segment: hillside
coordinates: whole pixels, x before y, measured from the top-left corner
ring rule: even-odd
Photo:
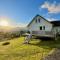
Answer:
[[[24,28],[22,27],[18,27],[6,26],[0,26],[0,33],[1,31],[6,32],[10,32],[10,31],[14,32],[15,31],[26,30],[25,26]]]

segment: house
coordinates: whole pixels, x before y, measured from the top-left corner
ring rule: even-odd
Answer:
[[[55,29],[52,29],[60,34],[60,21],[59,20],[57,21],[51,21],[52,25],[53,23],[53,28]]]
[[[56,37],[54,36],[58,33],[60,33],[60,21],[49,21],[47,20],[43,17],[39,15],[36,15],[28,25],[27,27],[30,32],[32,32],[33,35],[38,36],[51,37]]]

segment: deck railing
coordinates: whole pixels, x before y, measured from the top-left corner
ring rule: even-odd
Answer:
[[[32,34],[35,35],[53,35],[55,34],[51,31],[32,31]]]

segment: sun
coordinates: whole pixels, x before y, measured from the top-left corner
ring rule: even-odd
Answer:
[[[9,26],[9,25],[8,21],[4,20],[3,20],[1,21],[0,22],[0,26]]]

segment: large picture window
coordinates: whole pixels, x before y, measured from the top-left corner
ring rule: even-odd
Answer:
[[[40,28],[39,26],[40,30],[45,30],[45,26],[40,26]]]

